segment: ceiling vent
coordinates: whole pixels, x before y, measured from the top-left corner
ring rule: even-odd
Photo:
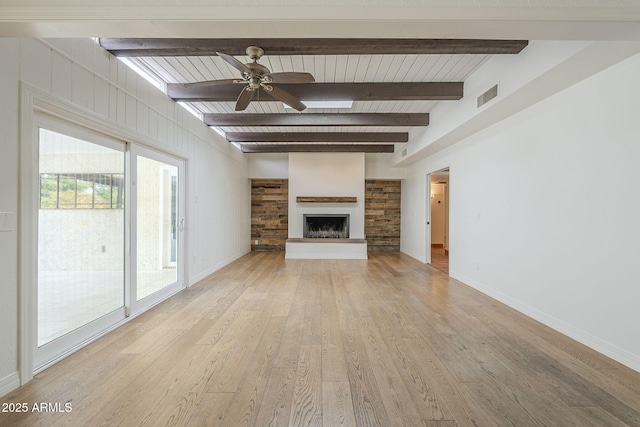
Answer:
[[[497,97],[498,93],[498,86],[497,84],[491,88],[477,98],[477,108],[479,108],[491,100]]]

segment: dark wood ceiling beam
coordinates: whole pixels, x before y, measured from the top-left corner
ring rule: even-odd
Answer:
[[[225,136],[228,141],[241,143],[280,142],[291,142],[296,143],[305,142],[316,143],[320,142],[367,143],[404,143],[408,141],[408,133],[404,132],[397,133],[389,132],[368,133],[364,132],[331,132],[299,133],[259,132],[255,133],[249,132],[227,132]]]
[[[415,114],[393,113],[353,113],[337,114],[333,113],[323,114],[306,113],[302,114],[218,114],[208,113],[203,115],[204,123],[210,126],[396,126],[406,127],[421,126],[428,126],[429,118],[429,113]]]
[[[529,43],[525,40],[444,39],[414,39],[312,38],[292,39],[288,38],[190,39],[168,38],[100,38],[100,45],[117,56],[139,57],[144,56],[213,56],[217,51],[237,56],[245,55],[246,46],[256,45],[264,49],[266,55],[332,55],[355,54],[367,55],[378,54],[517,54]]]
[[[243,153],[278,153],[301,152],[353,152],[376,153],[393,153],[395,147],[391,144],[242,144],[241,149]]]
[[[420,82],[398,83],[316,83],[305,84],[278,84],[278,86],[302,101],[333,100],[373,101],[388,100],[460,100],[463,95],[463,82]],[[167,84],[167,95],[177,101],[235,102],[238,96],[245,85],[241,84],[205,85],[199,83],[195,85],[185,84]],[[254,97],[254,101],[278,101],[261,88]]]

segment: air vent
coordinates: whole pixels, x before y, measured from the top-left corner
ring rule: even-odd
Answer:
[[[478,108],[485,104],[496,97],[497,97],[498,93],[498,86],[497,84],[491,88],[477,98],[477,108]]]
[[[402,157],[405,157],[407,154],[407,150],[406,148],[402,150]]]

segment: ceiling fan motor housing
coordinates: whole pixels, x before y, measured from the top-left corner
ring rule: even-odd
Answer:
[[[247,68],[249,68],[253,77],[261,77],[262,75],[270,73],[270,70],[266,67],[256,62],[252,62],[254,63],[249,63],[245,64]]]

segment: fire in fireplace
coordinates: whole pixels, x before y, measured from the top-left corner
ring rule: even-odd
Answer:
[[[349,238],[349,214],[303,214],[304,221],[303,238]]]

